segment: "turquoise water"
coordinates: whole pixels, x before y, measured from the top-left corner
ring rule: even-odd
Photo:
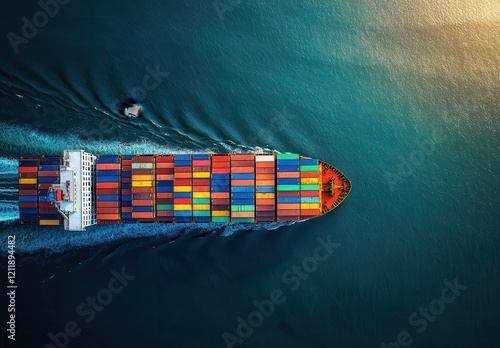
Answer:
[[[499,183],[500,11],[495,1],[466,1],[459,4],[391,1],[224,1],[226,12],[219,14],[210,0],[177,2],[68,2],[16,53],[6,34],[22,34],[23,15],[30,19],[41,8],[32,0],[8,5],[1,15],[0,26],[3,36],[0,69],[0,241],[7,246],[7,235],[16,235],[17,261],[17,342],[19,346],[43,346],[70,321],[75,321],[82,332],[69,340],[68,347],[119,346],[225,347],[224,332],[237,336],[238,316],[246,320],[256,308],[252,301],[270,300],[273,289],[280,289],[286,299],[247,336],[233,346],[264,347],[377,347],[397,341],[400,332],[408,331],[413,347],[458,347],[497,346],[500,342],[495,325],[499,312]],[[57,154],[68,148],[81,148],[95,153],[292,152],[325,160],[344,171],[354,186],[342,207],[320,219],[285,226],[223,227],[212,231],[209,227],[98,226],[83,233],[68,233],[58,229],[18,226],[16,179],[18,156]],[[82,301],[97,294],[123,266],[135,278],[89,323],[75,310]],[[421,323],[412,325],[408,318],[421,307],[428,307],[455,278],[466,287],[420,334]],[[294,288],[288,272],[295,264],[310,269],[319,238],[341,244]],[[123,95],[133,95],[145,107],[144,117],[132,121],[119,115],[114,104]]]

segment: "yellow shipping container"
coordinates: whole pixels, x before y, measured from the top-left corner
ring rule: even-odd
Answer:
[[[300,206],[301,209],[319,209],[319,203],[301,203]]]
[[[320,183],[319,178],[301,178],[301,184],[318,184]]]
[[[223,210],[225,211],[212,211],[212,216],[229,216],[229,211]]]
[[[275,193],[256,193],[256,199],[262,198],[265,199],[270,199],[275,198]]]
[[[192,190],[192,186],[174,186],[174,192],[191,192]]]
[[[210,198],[210,192],[193,192],[193,198]]]
[[[192,210],[192,208],[191,204],[174,204],[174,210]]]
[[[210,172],[193,172],[193,178],[210,178]]]
[[[37,184],[37,178],[19,178],[19,184]]]
[[[60,224],[59,220],[39,220],[39,225],[42,226],[58,226]]]
[[[209,205],[201,204],[194,204],[193,206],[193,210],[210,210],[210,205],[208,204]]]
[[[151,187],[153,186],[153,182],[151,181],[132,181],[132,187]]]
[[[154,175],[132,175],[132,180],[135,181],[140,181],[153,180],[155,179]]]

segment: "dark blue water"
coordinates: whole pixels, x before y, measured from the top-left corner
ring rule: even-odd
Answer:
[[[7,281],[7,235],[16,235],[16,344],[7,338],[7,297],[2,294],[2,339],[7,346],[52,348],[51,333],[62,347],[381,347],[499,347],[498,320],[500,312],[499,204],[500,8],[495,0],[451,2],[355,1],[220,1],[215,9],[213,1],[72,1],[60,6],[32,38],[23,37],[23,15],[31,22],[41,7],[33,0],[4,4],[0,17],[2,44],[0,67],[0,163],[1,277]],[[209,227],[98,226],[81,233],[17,225],[17,156],[57,154],[68,148],[80,148],[94,153],[293,152],[325,160],[341,169],[353,183],[352,193],[339,209],[321,218],[287,226],[226,227],[213,230]],[[114,106],[122,96],[132,96],[144,106],[144,117],[134,120],[125,119]],[[328,250],[320,246],[329,240],[336,245]],[[96,308],[86,301],[97,296]]]

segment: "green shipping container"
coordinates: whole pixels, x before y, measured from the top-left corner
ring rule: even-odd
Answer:
[[[163,210],[161,211],[169,210],[173,210],[173,204],[158,204],[157,206],[157,210]]]
[[[297,159],[297,160],[299,159],[299,155],[297,154],[277,154],[277,159]]]
[[[255,206],[253,205],[232,205],[231,207],[231,211],[238,211],[242,212],[247,211],[253,211],[255,210]]]
[[[213,223],[228,223],[229,221],[229,217],[216,216],[212,216],[212,219],[211,219]]]
[[[206,211],[198,210],[194,210],[193,212],[193,216],[199,216],[197,217],[206,216],[210,216],[210,210],[204,210]]]
[[[153,169],[153,163],[132,163],[132,169]]]
[[[305,184],[301,185],[301,190],[306,191],[312,191],[319,190],[319,185],[317,184]]]
[[[315,172],[319,171],[319,166],[315,165],[301,165],[300,167],[300,171],[303,172]]]
[[[193,198],[193,204],[210,204],[210,198]]]
[[[231,222],[241,222],[246,223],[244,222],[251,223],[252,223],[256,220],[253,218],[232,218]]]
[[[300,185],[277,185],[277,190],[280,191],[299,191],[300,189]]]

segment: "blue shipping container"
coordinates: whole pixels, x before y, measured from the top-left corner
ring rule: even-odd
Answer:
[[[19,166],[22,167],[37,167],[39,166],[39,162],[36,160],[20,160],[19,162]]]
[[[120,163],[120,158],[116,156],[100,156],[97,160],[96,164],[107,164]]]
[[[299,164],[299,160],[282,160],[278,159],[276,162],[277,165],[280,166],[298,166]]]
[[[42,158],[42,164],[51,165],[59,165],[61,160],[61,157],[59,156],[49,156]]]
[[[175,155],[174,156],[174,160],[189,160],[190,162],[191,158],[191,154],[177,154]]]
[[[300,203],[300,197],[277,197],[277,203]]]
[[[174,167],[190,167],[192,162],[189,160],[174,160]]]
[[[43,165],[43,164],[38,167],[40,172],[41,171],[58,171],[59,169],[59,165]]]
[[[277,178],[277,184],[280,185],[299,185],[300,183],[300,178]]]
[[[278,172],[299,172],[299,167],[298,165],[296,166],[278,166],[277,169]]]
[[[192,197],[192,193],[190,192],[174,192],[173,196],[175,197],[173,198],[190,198]]]
[[[211,177],[212,181],[215,180],[229,180],[229,174],[211,174]]]
[[[119,195],[97,195],[97,201],[119,201]]]
[[[256,192],[261,193],[270,193],[275,192],[275,187],[273,186],[257,186],[256,188]]]
[[[300,161],[300,165],[318,165],[318,159],[301,159]]]
[[[152,212],[154,211],[154,207],[152,206],[135,206],[137,207],[132,207],[132,211],[135,212]]]
[[[97,176],[119,176],[120,172],[119,170],[97,170],[96,172]]]
[[[212,184],[211,188],[211,192],[229,192],[229,185],[214,185]]]
[[[96,181],[99,182],[103,182],[101,183],[108,182],[118,182],[120,181],[118,176],[97,176]]]
[[[193,154],[193,160],[206,160],[210,159],[210,155],[208,154]]]
[[[255,178],[254,174],[248,174],[244,173],[246,174],[231,174],[231,179],[238,180],[253,180]]]
[[[255,193],[251,192],[246,193],[248,192],[240,193],[238,192],[234,193],[234,191],[231,195],[232,198],[235,199],[244,199],[253,198]]]
[[[19,202],[37,202],[38,199],[37,196],[19,196]]]
[[[255,204],[255,200],[251,199],[233,199],[235,200],[231,200],[231,205],[253,205]]]
[[[252,186],[233,186],[231,189],[232,192],[254,192],[254,187]]]

